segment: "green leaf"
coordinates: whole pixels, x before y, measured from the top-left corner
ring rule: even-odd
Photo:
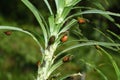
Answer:
[[[75,42],[88,42],[92,40],[81,39],[79,40],[72,40],[65,43],[61,44],[61,46],[67,44],[69,44]],[[104,46],[104,47],[109,49],[113,51],[117,51],[116,52],[118,51],[118,46],[117,49],[112,47],[113,46]]]
[[[55,33],[54,28],[56,27],[55,24],[54,15],[52,15],[48,18],[50,29],[50,35],[54,35],[54,31]]]
[[[119,47],[115,48],[109,46],[108,48],[108,46],[104,46],[104,47],[113,51],[118,52],[119,51]]]
[[[99,10],[87,10],[85,11],[76,13],[68,17],[64,20],[64,22],[68,20],[69,19],[74,18],[72,17],[78,16],[84,14],[100,14],[104,15],[102,14],[109,15],[120,17],[120,14],[119,13],[115,13],[107,11]]]
[[[113,40],[103,32],[96,28],[93,29],[95,30],[101,34],[109,40],[110,42],[115,43],[114,40]]]
[[[97,8],[90,7],[80,6],[75,7],[77,6],[73,7],[72,9],[81,9],[79,10],[83,9],[92,10]]]
[[[52,16],[53,14],[52,10],[47,0],[44,0],[44,1],[46,4],[51,14]]]
[[[67,17],[61,24],[62,25],[68,20],[76,16],[78,16],[84,14],[100,14],[105,17],[112,22],[114,22],[114,23],[119,29],[120,27],[120,25],[116,23],[115,24],[115,20],[109,15],[120,17],[120,14],[119,13],[115,13],[107,11],[101,10],[97,10],[93,8],[89,7],[73,7],[73,9],[80,9],[78,8],[82,9],[81,8],[89,9],[90,10],[86,10],[82,12],[79,12]]]
[[[56,5],[57,9],[57,16],[61,16],[62,13],[64,9],[65,5],[65,1],[63,0],[55,0]]]
[[[108,1],[109,0],[104,0],[107,6],[108,5],[109,6],[110,5]]]
[[[68,6],[73,6],[80,2],[82,0],[65,0],[65,5]]]
[[[50,32],[49,30],[49,27],[46,20],[45,20],[44,16],[40,13],[39,14],[43,22],[44,25],[45,23],[46,31],[48,31],[48,36]]]
[[[120,24],[116,23],[114,24],[119,28],[120,28]]]
[[[113,32],[109,30],[106,31],[108,32],[118,39],[120,40],[120,36],[119,36]],[[118,46],[117,49],[120,49]]]
[[[22,32],[27,34],[31,36],[36,42],[39,46],[41,50],[42,53],[43,51],[43,49],[41,45],[34,35],[29,32],[24,30],[20,28],[9,26],[0,26],[0,30],[14,30]]]
[[[107,76],[104,75],[97,67],[92,64],[89,63],[82,60],[86,65],[96,70],[104,79],[104,80],[108,80]]]
[[[56,24],[60,24],[59,23],[63,22],[63,21],[65,18],[69,13],[74,5],[81,1],[82,0],[64,0],[66,1],[62,0],[64,1],[60,0],[55,0],[57,8],[56,22]],[[70,5],[69,6],[69,4],[70,4]],[[60,27],[59,26],[59,28],[60,28]]]
[[[113,32],[109,30],[106,31],[108,32],[118,39],[120,40],[120,36],[119,36]]]
[[[110,16],[106,14],[101,15],[105,17],[112,22],[115,22],[115,20]]]
[[[73,5],[74,6],[75,5],[81,1],[83,0],[73,0],[72,6]]]
[[[81,7],[75,7],[72,9],[84,9],[91,10],[95,10],[95,8],[89,7],[79,6]],[[103,14],[101,15],[105,17],[112,22],[115,22],[115,20],[110,16],[106,14]],[[96,4],[96,5],[100,7],[99,5]],[[103,10],[104,11],[106,10],[102,8]],[[100,8],[100,9],[101,9],[101,8]]]
[[[63,64],[62,60],[60,59],[57,63],[52,66],[48,72],[47,76],[48,74],[48,76],[59,67]]]
[[[72,8],[72,6],[68,7],[65,7],[61,14],[56,16],[56,24],[58,24],[62,22],[63,22],[63,21],[65,18],[69,13]]]
[[[115,16],[120,17],[120,14],[119,13],[115,13],[107,11],[97,10],[87,10],[85,11],[84,11],[80,14],[105,14]]]
[[[104,11],[105,11],[105,8],[98,2],[96,2],[92,3],[100,9]],[[104,14],[102,15],[112,22],[116,22],[115,21],[111,16]]]
[[[99,10],[94,9],[92,10],[87,10],[80,12],[74,14],[67,17],[61,24],[62,25],[68,20],[74,17],[84,14],[99,14],[103,15],[108,19],[111,21],[114,21],[112,17],[108,16],[110,15],[120,17],[120,14],[119,13],[115,13],[107,11]],[[115,25],[117,25],[120,29],[120,25],[116,23]]]
[[[78,72],[80,73],[69,74],[65,75],[65,76],[60,78],[59,80],[86,80],[84,78],[85,77],[85,73],[82,73]],[[79,78],[75,78],[75,79],[72,77],[70,76],[78,76],[83,77],[83,78],[77,79]],[[69,77],[70,77],[71,78],[69,78]],[[68,79],[67,79],[67,78],[68,78]]]
[[[115,70],[117,76],[117,80],[120,80],[120,70],[112,56],[102,48],[100,48],[100,51],[106,54],[107,58],[108,57],[112,64]]]
[[[61,33],[66,31],[72,27],[73,25],[77,23],[77,20],[73,19],[66,25],[66,26],[61,29],[63,30],[60,30],[59,34],[61,34]]]
[[[71,46],[58,53],[56,56],[57,57],[62,54],[68,51],[79,47],[88,46],[96,45],[105,46],[120,46],[120,44],[114,43],[102,42],[91,41],[91,42],[82,43],[74,45]]]
[[[45,46],[47,46],[47,32],[43,23],[42,24],[42,20],[37,9],[27,0],[22,0],[22,1],[31,11],[34,15],[40,25],[42,29],[45,41]]]
[[[98,2],[93,2],[93,4],[99,8],[99,9],[104,10],[106,9]]]
[[[63,12],[61,16],[63,19],[68,15],[72,8],[72,6],[68,7],[65,7]]]

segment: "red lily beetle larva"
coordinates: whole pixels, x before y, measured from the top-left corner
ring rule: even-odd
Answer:
[[[62,61],[64,62],[68,62],[72,59],[71,58],[70,56],[66,56],[62,58],[64,59]]]
[[[68,40],[68,36],[66,35],[65,35],[61,38],[61,42],[66,42]]]
[[[87,23],[85,22],[87,21],[83,18],[78,17],[78,22],[81,24]]]
[[[67,31],[63,32],[62,31],[61,36],[62,36],[60,40],[62,42],[66,42],[68,39],[69,32]]]
[[[8,36],[12,34],[12,32],[10,31],[5,31],[4,33]]]

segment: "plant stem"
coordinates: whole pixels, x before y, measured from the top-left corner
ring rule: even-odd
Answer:
[[[37,80],[47,80],[49,77],[48,72],[50,68],[53,63],[52,61],[54,60],[52,60],[54,55],[53,55],[57,47],[58,46],[54,44],[52,45],[51,45],[47,48],[45,50],[43,54],[44,55],[43,62],[38,68],[38,73]]]

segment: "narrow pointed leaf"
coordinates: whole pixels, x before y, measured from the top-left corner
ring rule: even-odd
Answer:
[[[59,61],[52,66],[48,72],[48,76],[59,67],[63,64],[62,60]]]
[[[59,34],[66,31],[72,27],[73,25],[77,23],[77,20],[74,19],[72,20],[61,30]]]
[[[94,3],[92,3],[100,9],[104,11],[105,11],[105,9],[100,3],[96,2]],[[106,14],[102,14],[102,15],[112,22],[115,22],[115,20],[110,16]]]
[[[103,32],[96,28],[93,29],[95,30],[101,34],[109,40],[110,42],[115,43],[114,40],[113,40]]]
[[[73,6],[80,2],[82,0],[65,0],[66,7],[67,6]]]
[[[44,1],[46,4],[49,10],[51,15],[53,15],[52,9],[51,9],[50,5],[47,0],[44,0]]]
[[[36,42],[39,46],[42,52],[43,52],[43,49],[41,45],[34,35],[29,32],[24,30],[20,28],[9,26],[0,26],[0,30],[13,30],[22,32],[27,34],[31,36]]]
[[[65,5],[65,1],[63,0],[55,0],[56,5],[57,9],[57,13],[59,17],[62,13],[64,9]]]
[[[109,30],[106,31],[108,32],[118,39],[120,40],[120,36]]]
[[[96,45],[105,46],[120,46],[120,44],[114,43],[101,42],[92,41],[94,42],[89,42],[77,44],[69,47],[62,51],[57,54],[56,57],[57,57],[62,54],[68,51],[79,47],[88,46]]]
[[[59,12],[60,15],[57,15],[56,18],[56,23],[58,24],[62,22],[63,22],[63,21],[69,13],[72,8],[72,6],[68,7],[65,7],[62,12],[61,15]]]
[[[112,64],[115,70],[117,76],[117,80],[120,80],[120,70],[118,66],[112,56],[102,48],[100,48],[100,51],[106,54],[107,58],[108,57]]]
[[[80,12],[72,15],[66,18],[66,20],[64,20],[64,22],[71,18],[76,17],[74,16],[78,16],[84,14],[103,14],[115,16],[120,17],[120,14],[119,13],[115,13],[107,11],[99,10],[85,10],[87,11]]]
[[[89,63],[84,61],[86,64],[88,66],[96,70],[104,79],[104,80],[108,80],[107,76],[102,73],[104,72],[102,72],[95,66]],[[83,60],[82,59],[82,61],[83,61]]]
[[[42,20],[37,9],[27,0],[22,0],[22,1],[31,11],[34,15],[40,25],[43,32],[44,37],[45,41],[45,46],[47,46],[47,32],[43,23],[42,24]]]
[[[55,24],[54,16],[52,15],[48,18],[50,29],[50,33],[52,34],[54,32]]]
[[[85,10],[87,11],[83,11],[82,14],[92,14],[90,13],[95,14],[106,14],[114,16],[120,17],[120,14],[119,13],[115,13],[107,11],[97,10]]]

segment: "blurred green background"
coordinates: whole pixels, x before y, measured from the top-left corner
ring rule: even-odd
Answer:
[[[42,59],[41,58],[41,54],[37,45],[31,37],[20,32],[12,31],[12,35],[8,36],[3,33],[7,30],[0,30],[0,80],[32,80],[36,78],[37,70],[37,62]],[[94,65],[97,65],[100,70],[102,70],[105,75],[107,75],[109,80],[116,80],[116,75],[114,69],[109,60],[105,55],[99,54],[94,46],[88,46],[86,47],[78,48],[74,50],[70,51],[64,54],[72,54],[74,58],[70,62],[63,64],[63,66],[56,70],[55,73],[61,72],[61,76],[75,72],[78,72],[84,70],[88,70],[87,75],[87,80],[103,80],[103,78],[93,69],[87,66],[80,61],[82,59]],[[42,36],[41,29],[40,31],[39,26],[36,20],[33,15],[20,0],[0,0],[0,25],[5,25],[16,26],[32,32],[37,33]],[[104,41],[108,41],[105,36],[93,29],[94,28],[100,29],[102,31],[108,36],[110,37],[117,42],[120,42],[120,41],[106,32],[107,29],[111,30],[114,32],[119,35],[120,33],[120,29],[119,29],[112,23],[103,17],[99,15],[83,15],[83,17],[84,17],[90,21],[90,22],[85,24],[79,25],[75,25],[70,31],[70,36],[69,41],[73,39],[82,39],[86,38],[91,40]],[[120,13],[120,9],[119,5],[120,1],[118,0],[102,0],[104,1],[96,0],[83,0],[77,5],[91,7],[99,9],[103,9],[108,10],[114,12]],[[49,14],[46,6],[43,1],[44,0],[30,0],[39,10],[45,16],[46,20]],[[119,52],[114,52],[107,49],[108,53],[109,51],[119,66],[120,68],[119,57]],[[54,0],[49,0],[50,3],[55,13],[55,9]],[[60,51],[65,48],[69,46],[69,44],[64,46],[62,46],[57,50]],[[82,33],[82,35],[78,35],[74,34],[75,29],[76,30],[81,33]],[[116,17],[113,17],[117,23],[120,23],[120,19]],[[102,8],[98,7],[97,4],[101,3],[104,8]],[[61,57],[64,56],[63,54]]]

